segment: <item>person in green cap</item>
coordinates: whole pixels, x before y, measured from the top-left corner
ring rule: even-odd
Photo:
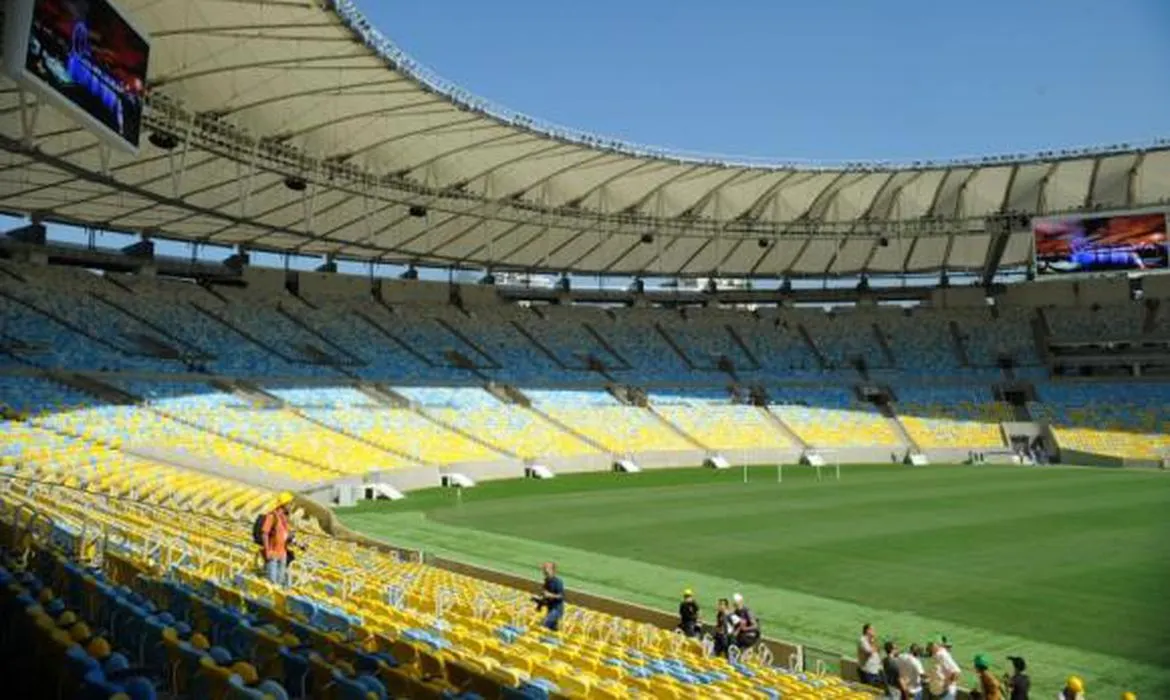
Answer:
[[[978,679],[979,693],[978,697],[982,700],[1003,700],[1002,691],[998,681],[990,670],[990,663],[986,654],[977,654],[974,658],[974,665]]]

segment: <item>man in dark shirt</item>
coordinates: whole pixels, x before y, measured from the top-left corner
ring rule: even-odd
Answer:
[[[699,620],[699,606],[695,600],[691,589],[686,589],[683,593],[682,601],[679,606],[679,616],[680,622],[678,628],[686,637],[696,637],[700,635],[701,631],[701,626]]]
[[[731,612],[730,601],[724,597],[717,600],[717,607],[715,627],[713,633],[713,641],[714,645],[713,652],[715,656],[726,656],[730,645],[730,637],[733,627],[730,622]]]
[[[886,641],[884,645],[885,657],[882,661],[882,683],[886,691],[886,697],[890,700],[908,700],[910,696],[905,681],[902,677],[900,666],[897,659],[899,651],[895,641]]]
[[[1013,656],[1007,657],[1012,662],[1014,673],[1010,676],[1005,677],[1005,684],[1008,689],[1008,694],[1009,700],[1029,700],[1030,684],[1030,679],[1026,672],[1026,662],[1023,657]]]
[[[543,581],[541,596],[535,599],[538,607],[547,610],[542,625],[553,632],[557,630],[564,611],[564,586],[562,581],[556,574],[556,565],[551,562],[547,562],[542,565]]]

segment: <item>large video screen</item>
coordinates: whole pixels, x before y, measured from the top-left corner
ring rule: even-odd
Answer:
[[[32,4],[23,59],[24,77],[32,78],[69,105],[74,107],[90,118],[90,126],[104,128],[115,141],[133,150],[138,148],[142,121],[144,88],[150,49],[147,37],[133,27],[108,0],[25,0]]]
[[[1039,273],[1053,274],[1115,270],[1122,271],[1159,269],[1168,267],[1167,228],[1166,214],[1126,215],[1081,219],[1059,219],[1037,220],[1034,225],[1036,266]]]

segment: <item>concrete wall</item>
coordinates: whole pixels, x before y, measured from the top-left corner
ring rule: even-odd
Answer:
[[[743,449],[716,451],[717,454],[721,454],[732,466],[755,465],[791,464],[799,463],[802,452],[799,448],[771,448]]]
[[[695,449],[695,450],[661,451],[639,453],[632,455],[632,460],[641,467],[645,469],[656,469],[678,467],[691,467],[701,465],[706,458],[707,452]]]
[[[525,465],[521,460],[505,460],[481,462],[468,462],[447,465],[441,468],[441,473],[458,473],[467,476],[476,482],[519,478],[524,476]]]
[[[554,457],[538,460],[538,462],[551,469],[555,474],[610,471],[613,467],[614,459],[610,454],[596,454],[567,457]]]
[[[441,486],[441,479],[439,467],[419,467],[398,469],[368,474],[365,481],[369,483],[385,483],[402,492]]]
[[[285,271],[280,269],[247,266],[242,269],[242,278],[247,283],[246,294],[249,298],[258,299],[277,297],[285,294]]]
[[[345,299],[368,298],[371,290],[371,284],[368,278],[358,276],[319,272],[299,272],[298,277],[298,284],[299,294],[307,299],[315,301],[340,301]]]

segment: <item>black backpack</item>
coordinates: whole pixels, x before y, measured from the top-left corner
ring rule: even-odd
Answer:
[[[267,514],[263,513],[256,517],[252,529],[252,538],[254,543],[260,546],[264,546],[264,525]]]

